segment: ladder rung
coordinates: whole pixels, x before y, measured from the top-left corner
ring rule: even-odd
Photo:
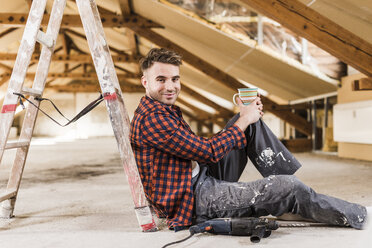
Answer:
[[[4,201],[13,197],[17,195],[17,191],[15,190],[10,192],[9,191],[4,193],[0,194],[0,202]]]
[[[47,35],[43,32],[39,30],[37,34],[37,41],[41,43],[49,48],[51,48],[54,44],[54,43],[53,39],[49,36]]]
[[[24,87],[21,92],[23,94],[30,95],[36,97],[40,97],[42,95],[42,91],[40,90],[35,89],[31,88]]]
[[[5,147],[5,149],[9,149],[18,148],[29,146],[30,142],[31,141],[23,140],[18,140],[14,141],[8,141]]]

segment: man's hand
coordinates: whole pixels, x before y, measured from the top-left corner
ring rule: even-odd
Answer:
[[[263,104],[262,104],[260,96],[257,97],[257,98],[248,105],[244,105],[239,97],[237,97],[237,103],[240,110],[240,117],[235,123],[241,130],[245,131],[245,130],[248,126],[249,125],[258,121],[263,115]]]

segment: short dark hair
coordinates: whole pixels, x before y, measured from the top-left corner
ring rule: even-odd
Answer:
[[[178,66],[182,64],[182,56],[175,52],[164,48],[152,48],[147,54],[145,57],[141,58],[139,62],[142,72],[151,67],[155,62],[159,62]]]

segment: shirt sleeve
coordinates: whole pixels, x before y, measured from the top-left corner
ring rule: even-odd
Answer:
[[[243,131],[238,126],[234,125],[210,138],[206,138],[198,136],[191,132],[181,125],[179,121],[173,116],[169,114],[155,112],[150,114],[145,118],[141,129],[143,141],[148,144],[167,153],[186,159],[193,160],[205,163],[212,162],[216,162],[223,158],[229,151],[235,147],[239,149],[245,147],[247,142]]]

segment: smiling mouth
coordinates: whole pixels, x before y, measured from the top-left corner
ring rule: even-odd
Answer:
[[[165,96],[169,98],[170,97],[172,97],[176,94],[174,93],[167,93],[169,94],[164,94]]]

